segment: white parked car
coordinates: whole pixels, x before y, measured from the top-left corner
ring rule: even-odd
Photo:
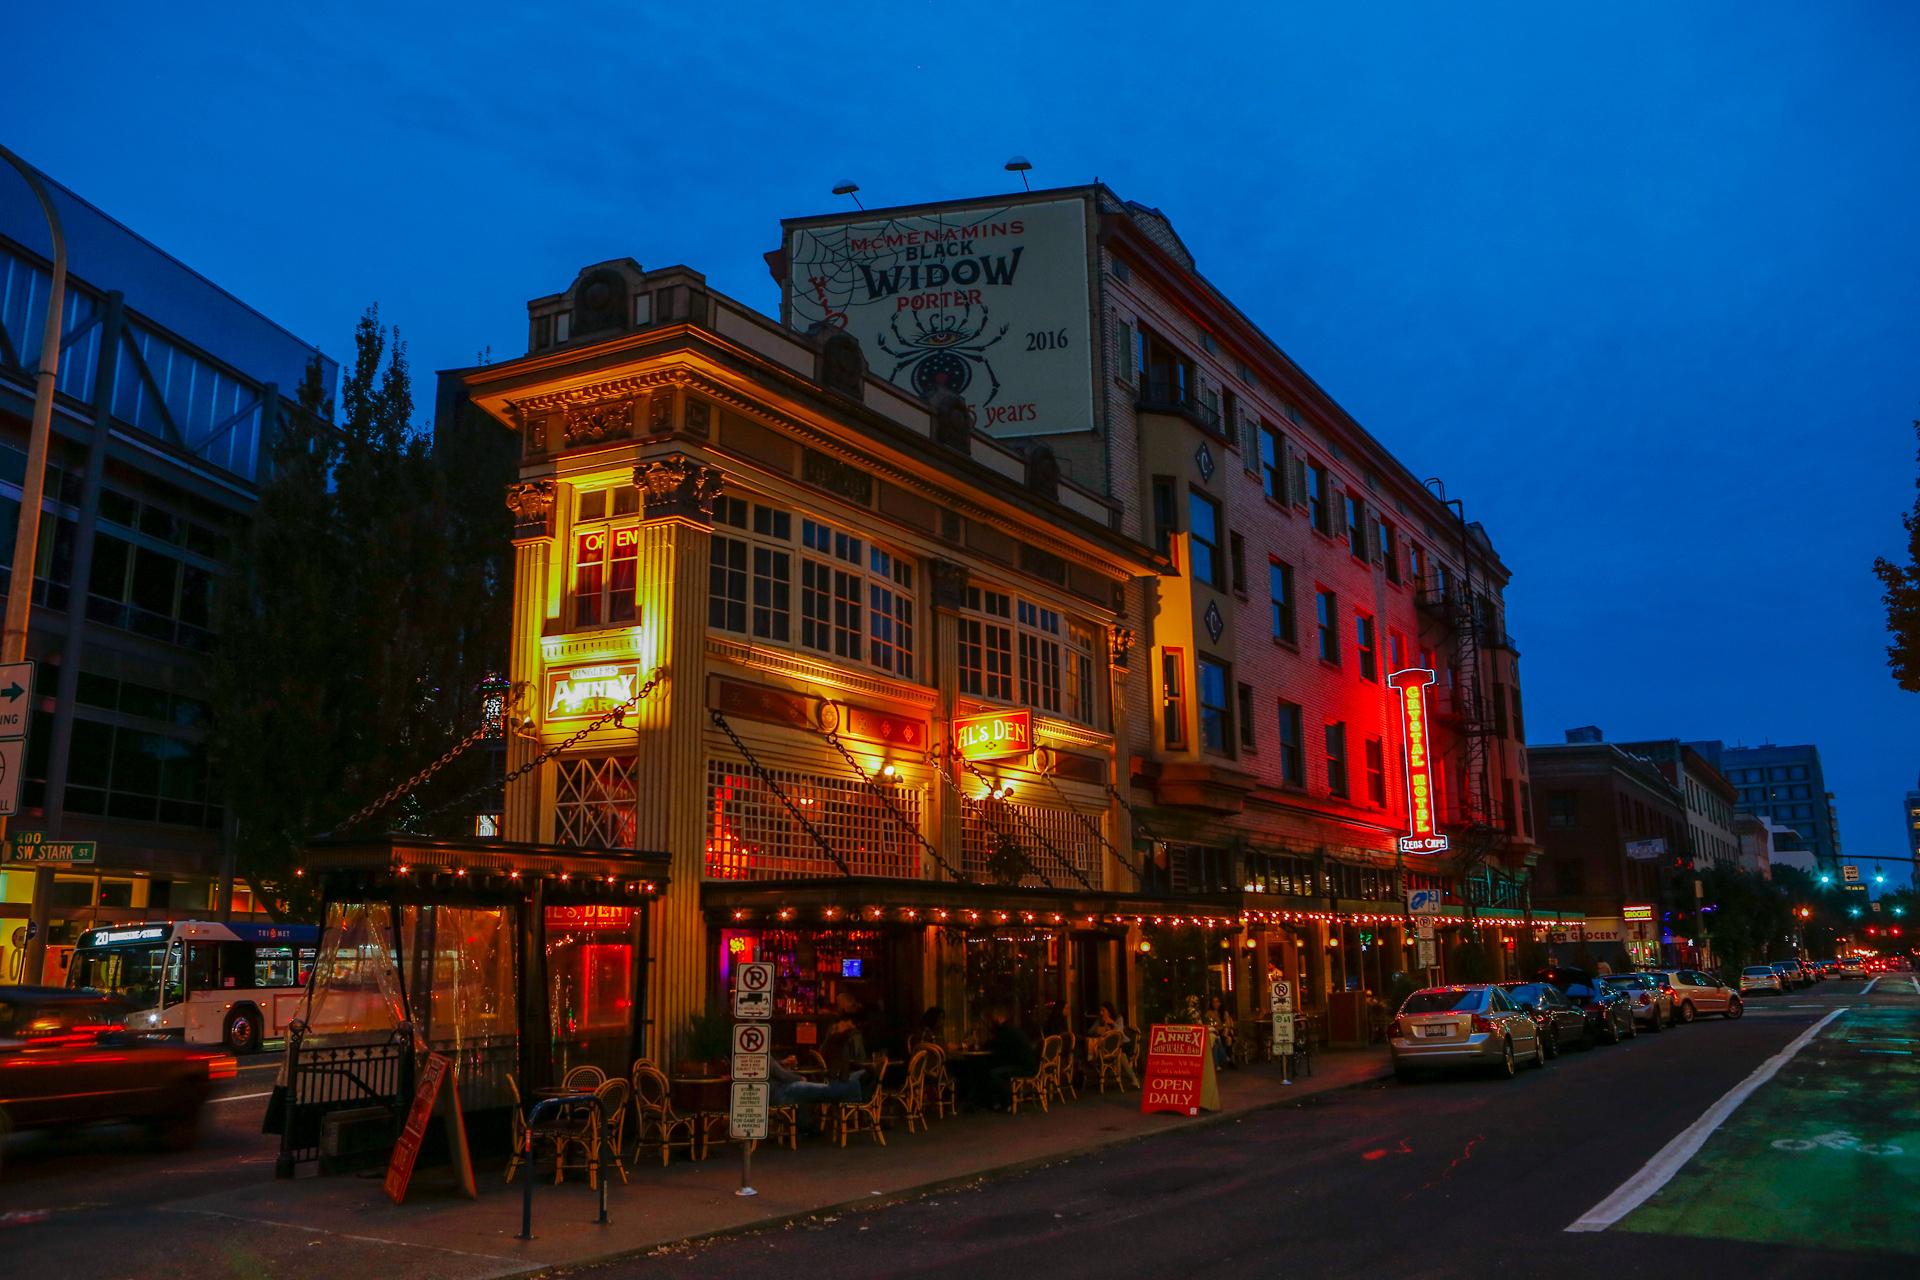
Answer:
[[[1487,984],[1427,988],[1410,995],[1389,1027],[1390,1052],[1396,1077],[1406,1081],[1417,1068],[1490,1066],[1504,1078],[1514,1076],[1518,1062],[1545,1067],[1545,1049],[1532,1016],[1515,1006],[1503,991]]]

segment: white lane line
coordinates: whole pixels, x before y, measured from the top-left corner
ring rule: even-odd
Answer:
[[[161,1206],[167,1212],[204,1216],[231,1221],[278,1227],[359,1242],[427,1250],[487,1261],[512,1264],[516,1268],[524,1268],[528,1259],[466,1251],[439,1245],[342,1232],[307,1224],[252,1217],[214,1210],[173,1206]]]
[[[226,1096],[207,1100],[209,1105],[221,1103],[267,1098],[272,1095],[272,1090],[260,1092]]]
[[[1565,1229],[1570,1232],[1593,1232],[1607,1229],[1659,1191],[1699,1150],[1707,1140],[1752,1093],[1769,1080],[1828,1024],[1848,1010],[1843,1005],[1813,1024],[1721,1098],[1610,1195]]]
[[[1881,979],[1880,977],[1874,977],[1861,992],[1863,996],[1871,993]]]

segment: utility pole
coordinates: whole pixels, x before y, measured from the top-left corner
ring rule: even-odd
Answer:
[[[15,533],[3,630],[0,634],[0,664],[25,660],[51,422],[62,335],[67,269],[67,253],[63,227],[41,176],[12,151],[0,145],[0,157],[16,169],[33,192],[48,223],[52,241],[53,266],[37,372],[34,405],[19,513]],[[44,958],[53,884],[51,868],[36,866],[28,938],[20,980],[37,984]],[[6,837],[7,818],[0,815],[0,842]]]

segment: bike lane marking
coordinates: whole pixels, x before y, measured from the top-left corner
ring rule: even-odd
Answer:
[[[1890,1056],[1880,1045],[1904,1041],[1920,1028],[1920,1010],[1855,1007],[1758,1091],[1665,1186],[1622,1218],[1617,1225],[1627,1231],[1852,1250],[1920,1255],[1920,1229],[1909,1208],[1920,1191],[1920,1064],[1909,1055]]]
[[[1573,1233],[1607,1230],[1663,1188],[1747,1098],[1770,1079],[1827,1025],[1847,1011],[1843,1005],[1813,1024],[1721,1098],[1612,1193],[1565,1229]]]

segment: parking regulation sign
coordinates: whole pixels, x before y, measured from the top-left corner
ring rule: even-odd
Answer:
[[[771,1034],[768,1024],[760,1022],[744,1022],[735,1024],[733,1031],[732,1077],[736,1080],[766,1080],[769,1075]]]
[[[739,965],[734,988],[734,1016],[739,1019],[767,1020],[771,1018],[774,965],[768,962],[747,962]]]
[[[736,1140],[748,1139],[759,1140],[767,1138],[770,1083],[763,1081],[736,1081],[732,1083],[729,1116],[729,1135]]]

